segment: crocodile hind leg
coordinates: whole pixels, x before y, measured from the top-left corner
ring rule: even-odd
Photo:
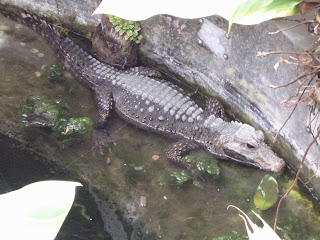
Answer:
[[[182,156],[189,152],[190,151],[199,148],[199,146],[197,143],[187,140],[181,140],[179,141],[174,143],[169,146],[166,150],[166,157],[171,161],[176,164],[181,166],[189,170],[191,170],[193,165],[183,162]]]
[[[220,118],[225,121],[227,120],[226,115],[224,108],[220,102],[216,99],[212,98],[208,98],[206,101],[206,106],[205,110],[207,114],[211,115],[215,115],[218,118]]]
[[[95,119],[95,128],[93,132],[93,140],[95,144],[99,149],[100,152],[103,152],[103,148],[108,146],[108,144],[113,141],[109,138],[109,137],[105,129],[104,129],[107,119],[110,115],[110,113],[112,109],[113,103],[113,99],[112,94],[110,91],[106,90],[101,90],[97,89],[95,98],[95,102],[97,103],[99,113],[97,115]]]

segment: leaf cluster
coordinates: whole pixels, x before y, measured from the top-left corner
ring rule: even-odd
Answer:
[[[143,36],[139,34],[139,32],[141,29],[140,24],[136,22],[132,21],[126,21],[121,18],[112,15],[108,15],[109,20],[115,27],[115,31],[119,33],[121,36],[124,35],[124,39],[132,41],[138,44],[140,43],[143,37]]]

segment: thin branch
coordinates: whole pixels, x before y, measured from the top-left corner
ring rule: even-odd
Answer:
[[[268,87],[276,89],[286,87],[296,82],[302,78],[309,75],[312,75],[318,72],[316,71],[308,72],[306,71],[300,75],[292,81],[286,84],[282,85],[274,86],[276,85],[269,84]]]
[[[274,138],[273,142],[275,142],[280,133],[289,120],[292,116],[298,105],[295,105],[293,109],[290,114],[281,127],[277,132]]]
[[[305,79],[301,82],[297,88],[296,93],[292,95],[286,100],[282,102],[282,107],[288,107],[286,108],[299,104],[297,103],[305,101],[306,97],[302,98],[302,93],[300,96],[298,100],[291,104],[289,104],[289,101],[294,98],[298,96],[300,92],[300,89],[303,85],[308,79],[307,78]],[[303,92],[304,95],[306,89],[306,87]],[[313,78],[312,76],[311,80],[311,82]]]
[[[308,146],[305,152],[301,161],[300,166],[296,174],[296,176],[293,183],[287,191],[281,198],[279,201],[276,212],[275,220],[274,225],[274,231],[276,232],[277,223],[280,209],[280,207],[284,199],[286,199],[288,195],[293,188],[296,184],[299,178],[301,172],[307,155],[312,145],[316,142],[318,137],[319,137],[320,133],[320,128],[318,128],[317,134],[313,139],[312,141]]]
[[[304,55],[320,55],[320,52],[302,52],[286,51],[278,51],[262,52],[258,51],[257,55],[255,56],[260,57],[264,57],[269,55],[278,54],[287,54]]]
[[[319,113],[320,109],[318,109],[318,111],[315,115],[314,113],[314,117],[311,118],[312,113],[310,110],[309,115],[308,119],[309,117],[309,122],[307,126],[308,133],[309,131],[312,135],[313,134],[312,127],[311,125],[313,121],[317,118],[317,119],[316,123],[318,121]]]
[[[291,26],[287,28],[281,29],[277,31],[273,32],[269,32],[270,35],[272,35],[276,34],[280,32],[286,31],[297,27],[304,24],[309,23],[313,23],[316,21],[312,20],[308,20],[301,22],[298,24]]]
[[[309,68],[319,69],[320,67],[320,66],[315,64],[311,65],[310,63],[297,62],[293,62],[283,59],[281,59],[283,62],[291,65],[299,66],[303,66]],[[319,55],[320,53],[320,52],[318,53]]]
[[[298,105],[295,105],[293,109],[290,114],[281,127],[277,132],[274,138],[273,142],[275,142],[281,131],[287,123],[292,116]],[[298,100],[300,100],[303,96],[306,90],[306,87],[301,94]],[[313,79],[313,78],[309,81],[308,85],[310,84]]]

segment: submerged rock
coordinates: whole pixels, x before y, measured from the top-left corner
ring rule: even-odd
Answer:
[[[198,158],[194,156],[188,155],[183,158],[183,161],[187,163],[192,164],[193,168],[193,173],[196,174],[202,173],[206,173],[213,176],[217,177],[220,175],[220,171],[221,171],[217,160],[213,157],[212,156],[208,157]]]
[[[22,120],[23,125],[27,127],[50,127],[53,131],[53,136],[57,137],[66,136],[70,136],[76,134],[85,134],[93,129],[93,122],[89,117],[71,118],[68,120],[64,118],[67,114],[67,110],[70,108],[68,104],[61,100],[51,100],[48,96],[42,95],[29,95],[26,100],[26,104],[23,104],[18,107]]]
[[[70,118],[69,120],[62,118],[58,120],[56,124],[53,128],[53,134],[57,136],[58,135],[63,135],[68,136],[76,134],[84,134],[92,130],[93,128],[93,122],[90,118],[86,117],[82,117],[80,118]]]
[[[22,116],[22,121],[23,125],[27,127],[31,126],[38,127],[53,127],[58,120],[60,113],[70,107],[66,103],[60,100],[56,101],[51,99],[47,96],[41,95],[29,95],[26,100],[26,104],[18,105],[20,115]]]

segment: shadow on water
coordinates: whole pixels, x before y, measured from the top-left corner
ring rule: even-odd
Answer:
[[[225,161],[219,161],[220,177],[205,175],[197,178],[196,184],[193,178],[180,186],[171,175],[181,173],[181,169],[171,164],[166,160],[164,151],[170,142],[168,139],[141,131],[112,116],[107,127],[113,141],[103,156],[92,143],[91,134],[76,137],[76,143],[68,145],[57,141],[48,129],[23,128],[16,106],[25,102],[27,96],[33,94],[46,95],[55,99],[62,99],[70,105],[70,117],[95,117],[96,110],[91,93],[65,72],[66,81],[62,83],[50,83],[43,75],[46,66],[57,62],[49,46],[28,29],[0,16],[0,131],[46,156],[47,161],[38,161],[39,156],[22,150],[20,145],[1,134],[0,148],[2,153],[0,170],[1,186],[2,191],[19,188],[30,182],[52,178],[69,179],[61,169],[65,169],[73,176],[78,176],[81,182],[88,184],[88,188],[78,190],[76,203],[62,229],[71,229],[61,232],[58,239],[147,239],[190,240],[195,239],[208,240],[223,235],[228,235],[234,230],[244,233],[244,224],[236,211],[226,209],[229,204],[239,206],[252,218],[251,210],[258,212],[272,226],[276,207],[260,212],[254,207],[253,197],[259,183],[266,172]],[[293,193],[286,201],[282,208],[279,223],[281,236],[285,239],[318,239],[320,218],[319,212],[312,201],[297,187]],[[277,180],[282,194],[293,180],[288,174],[272,174]],[[197,157],[209,157],[206,152],[197,152]]]

